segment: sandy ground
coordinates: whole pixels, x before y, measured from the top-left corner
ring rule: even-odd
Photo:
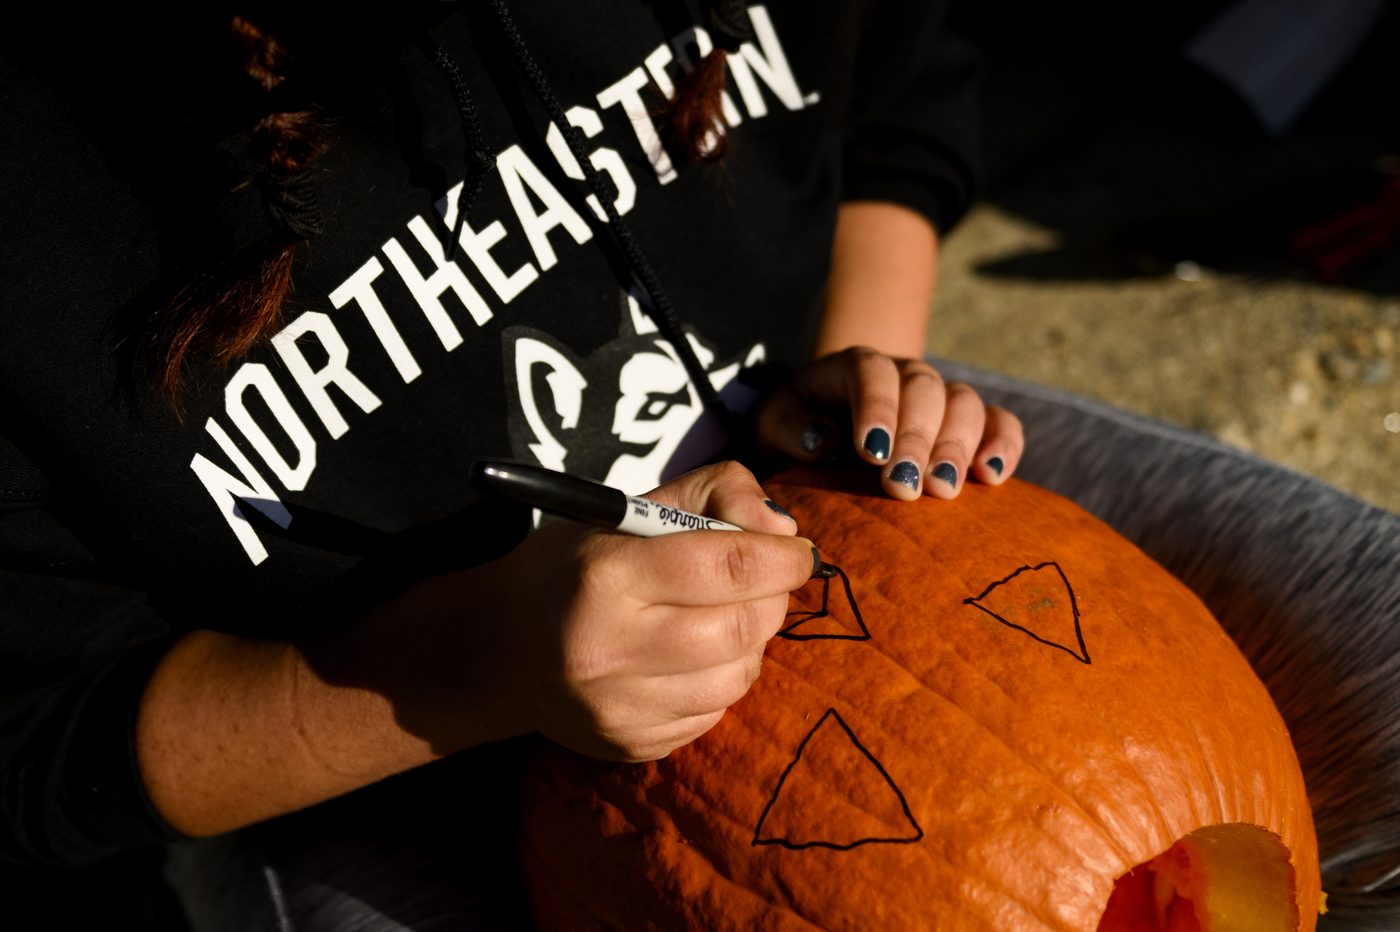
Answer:
[[[986,203],[976,208],[946,241],[937,296],[932,307],[927,351],[1107,401],[1125,408],[1212,434],[1221,440],[1314,475],[1393,512],[1400,509],[1400,298],[1297,280],[1273,280],[1185,265],[1153,277],[1063,279],[988,273],[988,265],[1053,253],[1061,247],[1060,234]]]

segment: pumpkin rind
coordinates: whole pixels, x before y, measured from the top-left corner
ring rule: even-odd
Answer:
[[[1313,930],[1320,890],[1314,830],[1299,767],[1281,717],[1242,655],[1194,594],[1115,532],[1065,499],[1017,480],[995,489],[968,484],[957,500],[898,503],[883,497],[868,476],[846,471],[801,469],[772,478],[764,487],[849,580],[863,628],[834,614],[797,624],[820,607],[814,588],[794,595],[794,621],[768,645],[761,678],[709,733],[661,761],[640,765],[602,764],[550,745],[530,764],[523,784],[522,862],[540,926],[549,929],[913,929],[1093,932],[1118,878],[1201,827],[1243,821],[1277,834],[1292,854],[1301,930]],[[827,600],[847,596],[833,585]]]

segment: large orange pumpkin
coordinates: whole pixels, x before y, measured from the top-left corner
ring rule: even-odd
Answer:
[[[969,484],[954,502],[898,503],[883,497],[868,474],[805,469],[780,475],[764,485],[843,575],[794,593],[786,628],[768,647],[760,679],[707,735],[661,761],[642,765],[607,765],[550,745],[527,769],[523,793],[522,860],[539,925],[543,930],[1075,930],[1308,931],[1315,927],[1321,898],[1315,834],[1301,774],[1286,727],[1243,656],[1193,594],[1123,538],[1069,501],[1015,480],[997,490]]]

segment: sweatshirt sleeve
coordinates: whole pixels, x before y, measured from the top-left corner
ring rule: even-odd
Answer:
[[[976,93],[979,74],[979,56],[968,43],[942,30],[949,3],[938,0],[884,0],[871,5],[854,74],[852,103],[843,156],[843,200],[883,200],[905,205],[927,217],[942,234],[950,230],[968,209],[976,194]]]
[[[137,705],[150,673],[171,642],[167,627],[141,594],[92,579],[93,561],[85,549],[45,508],[42,478],[0,437],[0,660],[0,859],[30,865],[77,865],[92,862],[123,848],[181,838],[158,814],[145,792],[136,764],[133,729]]]

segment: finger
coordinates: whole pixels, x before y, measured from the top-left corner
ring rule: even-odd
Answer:
[[[609,683],[606,695],[589,695],[590,690],[583,689],[585,700],[594,712],[593,732],[600,740],[601,749],[611,745],[615,750],[594,756],[611,756],[653,760],[697,738],[716,723],[727,708],[739,700],[758,677],[762,658],[762,649],[726,664],[682,675],[628,679]],[[578,729],[566,729],[578,735]]]
[[[647,499],[722,520],[750,531],[781,536],[793,536],[797,530],[796,522],[785,510],[770,501],[749,469],[734,461],[727,461],[698,469],[685,474],[646,494]]]
[[[961,488],[969,467],[982,439],[985,422],[985,408],[980,398],[972,388],[964,383],[948,383],[946,387],[946,404],[942,424],[931,452],[924,492],[946,500],[956,497]]]
[[[601,730],[595,723],[591,728],[541,727],[542,733],[561,745],[574,751],[597,759],[630,763],[637,763],[664,758],[672,751],[697,739],[720,721],[724,714],[724,709],[702,716],[650,723],[644,726],[633,725]]]
[[[585,540],[581,548],[593,567],[583,575],[580,597],[596,601],[603,612],[621,596],[641,605],[705,606],[737,603],[786,594],[805,584],[820,563],[812,541],[798,537],[715,530],[682,532],[649,539],[614,534],[598,534]]]
[[[820,412],[796,393],[790,386],[782,385],[771,394],[756,415],[756,437],[761,446],[779,451],[800,462],[819,462],[831,459],[836,454],[840,433],[833,420]]]
[[[725,712],[721,710],[707,715],[678,720],[663,726],[656,727],[638,735],[623,745],[611,744],[607,746],[612,755],[592,754],[590,756],[630,763],[640,763],[662,759],[675,750],[693,742],[719,723]]]
[[[659,719],[677,721],[721,712],[741,699],[758,676],[762,654],[760,650],[722,665],[685,674],[657,678],[649,682],[650,689],[638,692],[638,698],[645,703],[645,708]]]
[[[975,479],[989,485],[999,485],[1012,475],[1024,450],[1024,437],[1022,425],[1018,418],[1007,409],[989,405],[985,410],[986,420],[981,444],[974,459],[972,474]]]
[[[900,374],[894,359],[876,352],[856,353],[854,366],[848,377],[853,429],[858,454],[869,463],[882,465],[889,461],[893,434],[898,422],[900,383]]]
[[[899,373],[895,360],[868,347],[854,347],[821,359],[804,369],[794,377],[793,386],[797,394],[819,402],[850,405],[852,415],[853,439],[858,455],[867,462],[883,466],[888,460],[894,431],[898,421],[899,401]]]
[[[721,606],[686,607],[654,606],[633,620],[638,622],[635,644],[629,655],[628,673],[651,676],[681,675],[721,666],[764,649],[767,643],[785,624],[790,597],[785,593],[777,596]]]
[[[922,472],[928,462],[944,416],[945,402],[945,389],[942,379],[933,368],[920,360],[901,360],[898,365],[900,373],[900,395],[898,425],[889,464],[882,472],[882,483],[887,494],[897,499],[914,500],[920,496],[922,482],[927,481]]]

